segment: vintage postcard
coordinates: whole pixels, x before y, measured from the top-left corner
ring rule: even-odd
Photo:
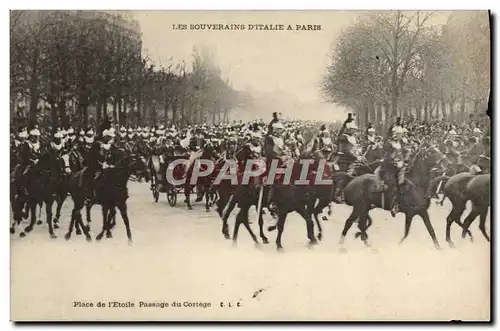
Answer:
[[[490,117],[490,14],[486,11],[194,11],[11,10],[10,17],[10,156],[11,320],[20,321],[491,321],[490,240]]]

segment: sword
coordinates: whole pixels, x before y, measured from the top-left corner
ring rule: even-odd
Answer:
[[[438,194],[438,192],[439,192],[442,185],[442,182],[444,181],[441,180],[438,185],[437,189],[435,193]],[[443,176],[447,173],[445,172],[447,171],[443,172],[442,176]]]
[[[258,219],[259,221],[262,206],[263,190],[263,186],[264,188],[263,182],[260,188],[258,201],[257,210],[257,214],[258,216],[257,221],[258,223]]]

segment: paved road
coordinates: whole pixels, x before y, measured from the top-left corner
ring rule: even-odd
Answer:
[[[74,235],[68,243],[64,239],[72,204],[69,199],[64,206],[58,239],[49,239],[46,224],[39,226],[25,238],[11,237],[11,269],[12,317],[16,319],[120,319],[218,319],[270,319],[301,320],[320,319],[339,320],[394,319],[483,320],[489,318],[489,272],[490,247],[481,236],[476,223],[471,227],[476,242],[461,241],[458,227],[452,233],[458,248],[449,250],[445,241],[445,219],[451,206],[430,206],[430,216],[443,249],[436,252],[420,218],[415,218],[410,236],[402,246],[397,245],[403,233],[404,219],[402,213],[393,219],[388,212],[377,210],[371,212],[374,224],[368,233],[378,252],[371,252],[350,234],[346,240],[347,253],[339,253],[338,242],[344,222],[351,211],[350,207],[333,205],[333,215],[323,223],[324,240],[312,249],[308,249],[304,221],[296,214],[289,214],[283,238],[284,254],[275,252],[275,233],[269,233],[270,244],[256,249],[245,229],[241,228],[237,247],[222,237],[220,220],[214,211],[206,213],[202,204],[194,204],[194,210],[187,211],[181,197],[175,209],[169,206],[163,194],[158,203],[153,203],[148,184],[130,183],[129,214],[134,243],[128,247],[124,227],[120,216],[112,239],[89,243],[81,236]],[[134,308],[95,308],[98,300],[134,302]],[[92,212],[93,238],[102,224],[99,205]],[[211,307],[172,307],[172,301],[210,303]],[[141,300],[145,302],[168,302],[169,308],[138,308]],[[93,302],[94,308],[74,308],[73,301]],[[233,214],[230,220],[231,229],[234,222]],[[257,222],[251,225],[257,232]]]

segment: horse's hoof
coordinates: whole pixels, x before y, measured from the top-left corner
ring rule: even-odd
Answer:
[[[329,209],[327,213],[329,217],[330,216],[332,215],[332,211],[330,210]]]
[[[269,242],[267,238],[262,238],[261,237],[263,244],[269,244]]]
[[[206,212],[210,212],[210,208],[208,206],[206,209]]]
[[[113,236],[111,232],[106,232],[106,238],[112,238]]]
[[[81,235],[82,233],[81,229],[77,228],[79,229],[76,229],[75,233],[76,231],[76,235]]]
[[[379,253],[379,250],[376,248],[371,248],[372,253]]]
[[[89,224],[88,223],[85,227],[85,231],[88,232],[90,232],[91,229]]]
[[[103,235],[101,232],[100,234],[96,236],[96,241],[100,241],[102,239]]]
[[[322,218],[323,221],[327,221],[328,219],[328,217],[323,215]]]
[[[59,229],[59,227],[58,223],[54,223],[54,225],[53,225],[55,229]]]
[[[342,246],[339,250],[340,253],[347,253],[347,249],[343,247]]]
[[[92,237],[89,235],[86,236],[86,241],[89,242],[91,242],[92,241]]]
[[[312,239],[314,240],[310,240],[308,244],[309,247],[312,247],[318,244],[318,240],[316,239]]]
[[[128,241],[128,245],[131,246],[132,246],[133,242],[132,239],[129,238]]]
[[[42,220],[38,220],[36,224],[38,225],[42,225],[43,223],[43,221]]]
[[[50,238],[52,239],[56,239],[57,237],[58,236],[54,234],[50,234]]]
[[[232,247],[237,247],[237,241],[233,239],[232,243]]]
[[[189,210],[192,210],[193,209],[192,206],[187,206],[188,211]]]
[[[11,227],[10,229],[10,233],[13,234],[15,234],[15,228]]]
[[[259,242],[255,242],[254,244],[255,248],[260,249],[261,247],[260,243]]]
[[[71,238],[71,234],[69,233],[68,233],[63,237],[67,240],[69,240]]]
[[[438,243],[434,243],[434,248],[439,251],[441,250],[441,248],[439,244]]]
[[[230,235],[228,234],[223,234],[225,239],[231,239]]]
[[[27,235],[23,232],[22,232],[18,235],[22,238],[23,238]]]
[[[30,232],[32,231],[32,227],[30,226],[29,226],[25,228],[25,232],[29,233]]]
[[[278,246],[277,248],[277,252],[279,253],[283,253],[284,252],[284,248],[282,246]]]
[[[317,237],[319,241],[321,241],[323,237],[322,238],[322,233],[319,233]]]
[[[448,242],[450,248],[454,249],[455,248],[456,248],[455,244],[451,241]]]

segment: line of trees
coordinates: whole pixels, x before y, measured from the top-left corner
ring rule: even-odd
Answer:
[[[10,63],[11,119],[25,125],[44,122],[53,128],[60,126],[98,125],[105,119],[110,119],[120,125],[153,125],[164,123],[181,125],[211,121],[215,122],[226,120],[230,111],[239,104],[239,92],[233,89],[229,81],[223,78],[213,56],[207,51],[194,49],[192,63],[184,62],[157,67],[149,63],[148,58],[143,56],[141,34],[138,23],[125,12],[113,11],[10,11]],[[27,117],[28,123],[22,121],[23,117]]]
[[[435,14],[431,12],[418,12],[387,11],[372,13],[360,16],[352,26],[344,30],[331,51],[331,63],[327,68],[321,88],[324,96],[328,100],[354,109],[362,126],[372,122],[383,130],[398,116],[428,121],[432,118],[439,118],[452,122],[468,121],[471,115],[477,117],[483,115],[487,107],[490,90],[490,34],[488,12],[453,12],[444,25],[430,25]]]

